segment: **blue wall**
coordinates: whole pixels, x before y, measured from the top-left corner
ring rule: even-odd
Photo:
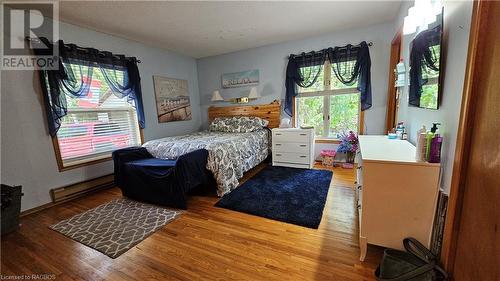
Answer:
[[[286,94],[284,85],[286,64],[288,55],[331,47],[349,44],[357,44],[363,41],[371,41],[375,44],[370,47],[373,98],[373,107],[365,112],[366,132],[372,134],[384,134],[386,107],[387,83],[390,49],[393,27],[393,23],[388,23],[355,29],[339,31],[320,36],[265,46],[197,60],[201,108],[202,126],[207,127],[207,109],[211,104],[210,100],[213,89],[221,89],[221,74],[253,69],[260,69],[260,83],[257,88],[263,97],[251,103],[258,104],[269,103],[276,99],[282,100]],[[220,94],[225,98],[247,96],[251,87],[240,87],[242,88],[222,89]],[[230,103],[217,103],[216,106],[230,106]]]

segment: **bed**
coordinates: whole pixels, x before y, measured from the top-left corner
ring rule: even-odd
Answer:
[[[143,146],[154,157],[160,159],[176,159],[182,155],[196,150],[203,149],[208,151],[206,167],[213,175],[217,184],[217,192],[218,196],[223,196],[231,191],[238,186],[238,180],[242,177],[245,172],[258,165],[268,157],[271,143],[270,136],[270,128],[278,127],[279,123],[280,109],[280,103],[275,100],[272,104],[264,105],[220,107],[210,107],[208,111],[209,122],[217,118],[239,116],[252,116],[267,120],[267,127],[250,132],[237,133],[205,131],[182,136],[167,137],[146,142]]]
[[[222,196],[228,193],[238,185],[238,181],[243,175],[243,173],[258,165],[268,157],[269,145],[269,129],[262,129],[248,133],[233,133],[204,131],[182,136],[170,137],[154,140],[145,143],[143,146],[154,157],[160,159],[175,159],[184,154],[200,149],[204,149],[208,151],[208,155],[206,167],[213,175],[217,183],[217,192],[218,196]]]

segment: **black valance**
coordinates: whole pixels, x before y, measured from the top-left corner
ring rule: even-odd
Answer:
[[[325,61],[327,52],[323,50],[319,52],[302,53],[301,55],[290,55],[289,61],[287,66],[285,83],[286,91],[284,110],[287,114],[292,115],[293,97],[297,96],[296,89],[296,85],[306,88],[312,86],[318,78],[322,67]],[[304,69],[304,67],[309,67],[308,69]]]
[[[341,47],[330,48],[328,54],[333,72],[339,81],[345,85],[352,86],[357,80],[357,88],[360,93],[361,110],[363,111],[370,108],[372,106],[371,83],[371,61],[369,53],[369,48],[367,43],[364,41],[357,45],[349,45]]]
[[[79,98],[87,96],[91,85],[94,68],[98,68],[114,95],[120,98],[125,98],[136,107],[137,116],[140,128],[144,128],[145,124],[140,77],[137,65],[138,61],[135,57],[127,57],[123,55],[116,55],[109,52],[100,51],[96,49],[79,47],[73,44],[66,44],[61,40],[54,43],[43,37],[36,40],[32,40],[33,50],[37,57],[52,55],[56,47],[58,51],[57,68],[39,69],[40,77],[50,136],[55,136],[61,124],[61,120],[67,113],[67,105],[66,96]],[[125,76],[117,75],[117,70],[125,72]]]
[[[439,64],[440,56],[439,51],[431,47],[441,45],[441,25],[439,25],[434,28],[422,32],[416,36],[412,43],[410,54],[410,75],[409,98],[409,104],[415,106],[420,106],[420,98],[423,91],[422,86],[428,83],[427,74],[430,70],[435,71],[439,71]]]
[[[325,60],[329,59],[333,71],[336,77],[345,85],[353,85],[355,81],[358,81],[358,89],[361,95],[361,109],[364,110],[370,108],[372,103],[371,94],[371,83],[370,72],[371,64],[367,42],[363,41],[358,45],[348,45],[341,47],[330,48],[315,52],[303,53],[299,55],[290,55],[287,67],[285,84],[286,90],[285,103],[284,110],[288,115],[292,116],[293,99],[297,94],[297,85],[306,88],[312,86],[318,77]],[[300,68],[312,66],[307,72]]]

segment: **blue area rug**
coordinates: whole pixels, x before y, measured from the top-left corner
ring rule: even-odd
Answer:
[[[248,180],[242,185],[225,196],[218,201],[215,206],[242,212],[311,228],[318,228],[321,220],[333,172],[324,170],[313,170],[282,167],[268,166],[253,177]]]

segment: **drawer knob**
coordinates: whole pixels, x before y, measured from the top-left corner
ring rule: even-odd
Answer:
[[[301,137],[302,136],[308,135],[305,133],[300,133]]]
[[[280,133],[276,133],[276,135],[283,135]]]
[[[281,144],[274,144],[277,146],[281,146]]]
[[[306,147],[308,145],[302,144],[301,143],[300,147]]]
[[[283,154],[278,154],[277,152],[276,156],[281,156]]]
[[[300,155],[301,158],[306,158],[308,156]]]

